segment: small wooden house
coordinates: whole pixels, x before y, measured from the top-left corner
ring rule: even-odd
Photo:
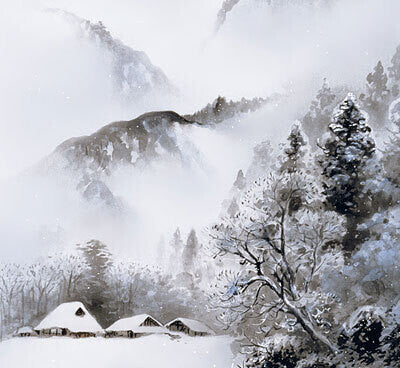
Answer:
[[[203,336],[212,335],[215,333],[210,328],[203,323],[196,320],[189,319],[185,318],[177,318],[170,322],[165,325],[166,328],[171,331],[184,333],[190,336]]]
[[[13,335],[20,337],[24,337],[37,336],[37,334],[35,330],[30,326],[26,326],[19,328],[15,334]]]
[[[161,323],[151,316],[146,314],[140,314],[132,317],[120,319],[106,329],[105,337],[121,337],[134,338],[146,335],[153,334],[159,334],[168,333],[169,331],[163,327]]]
[[[59,336],[68,336],[80,338],[85,337],[93,337],[102,334],[103,330],[95,319],[87,310],[81,302],[62,303],[46,317],[42,321],[39,325],[35,327],[35,330],[38,335],[42,337]]]

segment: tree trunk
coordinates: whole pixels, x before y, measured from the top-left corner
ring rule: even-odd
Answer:
[[[3,333],[4,322],[2,309],[0,307],[0,341],[2,341]]]
[[[40,306],[42,299],[43,295],[43,291],[40,291],[37,299],[37,303],[36,314],[38,317],[40,314]]]
[[[48,295],[46,292],[45,296],[44,305],[44,313],[47,314],[48,304]]]
[[[71,271],[67,285],[67,297],[69,301],[71,297],[71,290],[73,275],[72,271]]]
[[[322,347],[327,348],[330,352],[334,353],[339,349],[332,343],[323,335],[317,331],[314,327],[311,322],[304,317],[299,309],[294,306],[289,302],[285,300],[285,304],[288,308],[288,312],[294,316],[302,327],[309,335],[312,339],[318,343]]]
[[[12,303],[13,297],[13,293],[12,290],[9,294],[8,299],[8,307],[7,305],[8,309],[7,314],[8,314],[7,317],[8,323],[11,323],[12,318],[11,314],[12,316]]]
[[[21,320],[23,326],[25,323],[25,302],[24,287],[22,287],[21,292]]]

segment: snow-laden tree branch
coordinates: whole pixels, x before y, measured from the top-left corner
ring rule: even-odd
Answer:
[[[322,189],[314,178],[300,171],[290,173],[286,172],[258,180],[244,197],[237,215],[233,218],[228,218],[211,228],[210,235],[219,256],[224,256],[236,260],[236,272],[224,272],[219,276],[226,281],[226,288],[218,294],[220,306],[226,309],[223,317],[227,323],[233,323],[236,319],[253,318],[255,314],[262,317],[266,325],[278,324],[289,329],[299,326],[321,347],[325,347],[332,351],[337,348],[327,339],[325,330],[329,323],[324,318],[324,309],[329,308],[329,300],[331,296],[324,294],[321,288],[321,280],[325,271],[343,267],[343,261],[338,245],[344,232],[343,219],[338,213],[324,211],[322,204]],[[293,201],[298,202],[299,198],[303,199],[300,208],[293,212]]]

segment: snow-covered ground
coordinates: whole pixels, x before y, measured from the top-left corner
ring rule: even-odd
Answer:
[[[175,340],[165,335],[153,335],[136,339],[114,338],[110,339],[98,338],[74,339],[62,337],[42,338],[16,338],[0,342],[0,367],[9,368],[81,368],[89,366],[99,368],[154,368],[158,367],[169,368],[232,368],[234,356],[230,348],[231,338],[224,336],[202,337],[189,337],[185,336]]]

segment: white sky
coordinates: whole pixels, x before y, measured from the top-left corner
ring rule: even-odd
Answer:
[[[233,98],[264,96],[289,86],[294,92],[289,104],[244,120],[232,129],[228,125],[215,131],[194,130],[187,133],[206,160],[207,174],[159,169],[126,179],[138,188],[137,198],[149,198],[148,202],[128,196],[129,188],[111,184],[128,201],[136,204],[136,211],[146,212],[143,227],[154,233],[153,220],[161,229],[169,229],[184,222],[183,226],[206,224],[214,216],[238,169],[245,166],[255,143],[268,137],[275,141],[284,137],[291,122],[308,108],[309,102],[325,76],[333,83],[362,86],[365,77],[380,58],[386,65],[400,40],[400,2],[396,0],[337,0],[325,7],[301,6],[301,0],[293,5],[269,7],[261,0],[244,0],[231,12],[217,36],[212,37],[216,15],[222,1],[209,0],[63,0],[5,0],[0,13],[0,181],[4,186],[8,204],[0,209],[0,233],[7,233],[6,240],[24,254],[38,228],[63,226],[72,234],[67,241],[85,241],[87,236],[102,236],[111,243],[124,243],[123,249],[129,249],[132,234],[120,223],[96,233],[99,222],[111,223],[107,218],[98,219],[75,208],[59,188],[54,188],[53,184],[37,182],[16,188],[10,178],[37,162],[67,138],[89,133],[109,122],[134,117],[147,109],[169,108],[181,113],[189,113],[202,107],[220,94]],[[168,102],[168,106],[149,101],[147,106],[134,106],[128,112],[113,99],[108,69],[97,53],[79,40],[69,24],[57,17],[42,11],[48,7],[61,8],[93,21],[102,20],[113,36],[135,49],[145,51],[155,65],[159,66],[180,90],[181,96]],[[121,226],[124,240],[114,238],[114,226]],[[166,183],[175,190],[164,196],[166,190],[158,183]],[[175,208],[173,215],[165,215],[169,208]],[[153,238],[143,240],[149,248]],[[187,182],[181,180],[181,176],[189,178]],[[10,245],[8,254],[15,252]],[[163,211],[157,211],[160,202]]]

